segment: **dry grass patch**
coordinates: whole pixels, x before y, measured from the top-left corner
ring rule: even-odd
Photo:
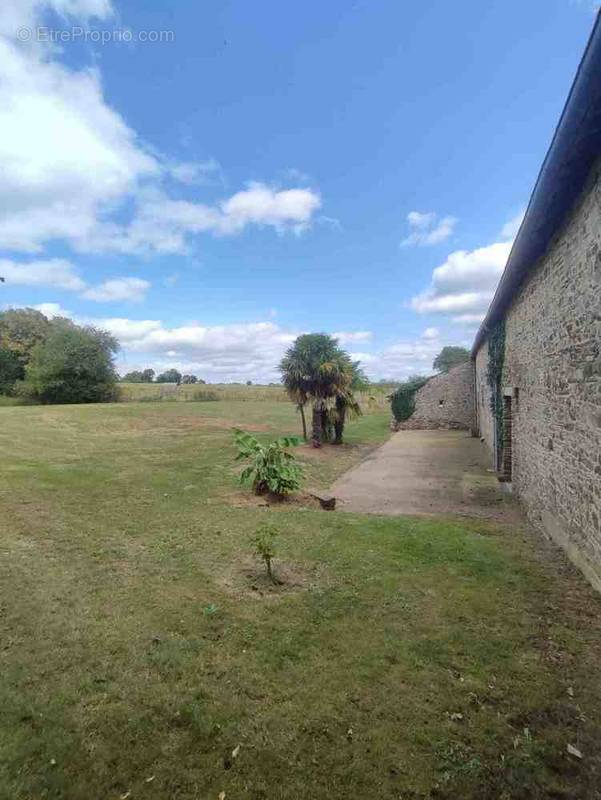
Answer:
[[[276,599],[300,592],[317,590],[324,588],[327,584],[324,578],[324,570],[316,565],[310,566],[274,559],[274,570],[275,582],[270,579],[264,567],[258,563],[256,558],[248,556],[236,561],[229,565],[225,573],[218,578],[218,584],[223,590],[237,598],[259,600],[268,599]]]

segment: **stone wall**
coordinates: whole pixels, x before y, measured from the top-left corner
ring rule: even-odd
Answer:
[[[488,357],[488,343],[485,339],[477,354],[475,362],[476,426],[480,436],[484,441],[491,455],[491,463],[495,462],[495,427],[491,407],[491,389],[487,379]]]
[[[601,589],[601,185],[597,168],[579,204],[511,305],[506,316],[506,336],[503,384],[513,389],[512,406],[513,438],[512,488],[522,501],[530,519],[539,525],[566,550],[570,557],[596,587]],[[493,426],[486,386],[486,349],[484,345],[477,354],[476,367],[480,432],[492,450],[494,442]]]
[[[404,422],[395,424],[395,429],[455,429],[473,429],[475,425],[473,380],[474,376],[473,365],[469,361],[452,368],[449,372],[433,376],[415,395],[415,410],[412,416]]]

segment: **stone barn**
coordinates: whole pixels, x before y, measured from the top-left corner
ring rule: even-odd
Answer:
[[[491,460],[500,477],[520,499],[530,519],[565,549],[571,559],[597,588],[601,587],[601,28],[598,18],[531,198],[530,203],[491,306],[477,334],[472,353],[475,369],[477,428],[490,450]]]
[[[433,376],[415,394],[415,409],[411,417],[406,421],[393,424],[393,429],[457,429],[474,430],[475,422],[474,395],[474,377],[472,365],[469,361],[452,368],[447,372]]]

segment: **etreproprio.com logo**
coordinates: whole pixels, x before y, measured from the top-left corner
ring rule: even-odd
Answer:
[[[111,43],[170,43],[175,41],[175,32],[167,30],[145,30],[135,31],[128,28],[104,29],[95,29],[76,26],[69,28],[53,28],[45,26],[39,26],[34,28],[24,27],[19,28],[16,33],[17,40],[21,42],[59,43],[80,42],[105,45]]]

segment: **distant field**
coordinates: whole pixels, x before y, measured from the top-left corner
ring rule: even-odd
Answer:
[[[168,401],[212,401],[216,400],[233,401],[262,401],[291,403],[282,386],[271,386],[236,384],[206,384],[184,385],[154,383],[150,384],[126,383],[119,383],[119,400],[123,402]],[[385,385],[375,385],[367,390],[357,393],[361,406],[367,409],[383,409],[389,406],[387,397],[392,387]]]
[[[326,512],[292,503],[266,508],[237,484],[231,428],[238,424],[265,440],[299,430],[299,417],[291,403],[249,399],[200,403],[123,403],[81,406],[0,407],[0,798],[8,800],[413,800],[583,800],[598,797],[601,729],[601,602],[576,574],[542,555],[539,541],[519,528],[460,518],[395,518]],[[388,410],[377,410],[349,425],[347,446],[297,449],[312,485],[325,486],[388,437]],[[286,582],[273,590],[254,559],[249,537],[266,520],[281,530],[274,567]],[[580,760],[565,751],[569,743],[584,755]]]

